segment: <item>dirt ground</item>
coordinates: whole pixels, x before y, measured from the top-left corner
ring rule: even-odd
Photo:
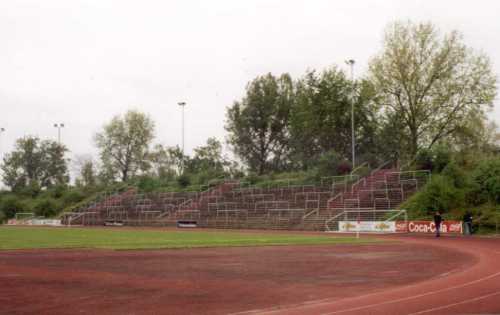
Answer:
[[[287,306],[325,299],[334,301],[406,285],[438,277],[465,269],[477,263],[477,257],[463,254],[452,249],[405,242],[370,245],[295,246],[246,247],[135,251],[74,250],[25,250],[0,252],[0,314],[223,314]]]

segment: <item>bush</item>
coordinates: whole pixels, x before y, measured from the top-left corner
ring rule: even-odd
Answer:
[[[85,200],[85,196],[82,192],[75,190],[71,190],[64,195],[62,199],[64,206],[67,206],[81,202],[84,198]]]
[[[447,145],[442,144],[434,147],[432,151],[433,153],[433,164],[432,171],[439,172],[443,171],[446,166],[450,163],[452,159],[452,155],[450,150]]]
[[[63,185],[57,185],[50,189],[50,195],[54,198],[58,199],[62,197],[65,193],[67,191],[67,187]]]
[[[37,216],[51,217],[57,214],[61,209],[59,204],[52,198],[44,198],[46,199],[41,199],[37,201],[34,207],[35,212]]]
[[[344,175],[349,174],[352,170],[352,164],[348,161],[344,160],[340,162],[339,162],[336,168],[336,175]]]
[[[479,201],[489,201],[497,203],[500,203],[500,157],[495,159],[487,160],[480,162],[477,168],[473,172],[473,181],[477,184],[475,192]]]
[[[177,178],[177,182],[180,187],[184,188],[190,185],[191,183],[191,181],[188,175],[187,174],[183,174]]]
[[[150,177],[145,176],[140,178],[138,183],[137,185],[140,190],[144,192],[152,192],[157,190],[161,187],[161,183],[159,179],[152,178]]]
[[[433,161],[432,152],[429,150],[425,149],[421,149],[417,154],[416,158],[415,159],[416,168],[420,170],[432,170],[433,165]]]
[[[7,219],[15,217],[16,213],[25,212],[30,212],[30,210],[27,205],[18,198],[14,196],[8,196],[4,198],[3,198],[0,204],[0,211],[5,215]]]
[[[7,218],[5,214],[4,215],[3,211],[0,211],[0,224],[3,224],[4,222]]]
[[[452,181],[453,185],[458,188],[465,188],[467,185],[467,178],[465,173],[462,168],[459,167],[456,162],[452,161],[450,161],[443,170],[442,174]]]
[[[318,179],[322,177],[329,176],[342,175],[350,173],[352,170],[352,164],[348,161],[343,158],[338,154],[332,150],[319,157],[316,168],[317,177]]]
[[[422,149],[417,153],[416,160],[416,168],[419,169],[432,170],[430,171],[440,173],[450,162],[452,157],[451,152],[447,146],[443,145],[436,145],[432,150],[426,149]]]
[[[26,196],[34,198],[39,195],[41,191],[41,187],[39,183],[36,181],[32,181],[28,186],[21,188],[17,191],[20,195]]]
[[[413,196],[402,205],[401,208],[405,208],[411,211],[414,215],[421,216],[429,215],[438,210],[442,212],[447,212],[463,205],[465,200],[464,191],[456,188],[450,179],[440,175],[434,175],[429,183],[424,188],[422,191]]]

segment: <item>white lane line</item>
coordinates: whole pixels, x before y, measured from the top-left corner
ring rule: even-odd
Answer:
[[[409,314],[407,315],[415,315],[428,313],[436,311],[441,310],[460,305],[485,299],[500,294],[500,291],[499,291],[471,299],[470,299],[460,302],[446,305],[434,308],[421,311]]]
[[[420,298],[426,296],[448,291],[461,288],[475,284],[484,281],[491,279],[500,275],[500,272],[472,281],[459,285],[438,290],[428,292],[421,294],[403,298],[396,299],[379,303],[372,304],[353,308],[332,312],[326,313],[321,314],[323,315],[330,315],[343,313],[361,310],[380,306],[390,304],[411,300]]]
[[[280,313],[286,310],[291,310],[303,307],[312,307],[324,305],[333,305],[337,303],[350,298],[338,299],[340,298],[327,298],[325,299],[308,301],[297,305],[285,305],[276,307],[260,309],[256,309],[234,313],[228,315],[244,315],[259,314],[263,313],[267,314]],[[320,314],[323,315],[328,315],[341,313],[388,304],[395,303],[436,293],[459,288],[474,284],[500,275],[500,272],[460,285],[426,293],[416,296],[398,299],[377,304],[370,305],[328,313]],[[361,299],[380,294],[382,292],[374,292],[353,298],[356,299]],[[420,283],[413,284],[401,287],[399,290],[409,289],[422,284]],[[393,289],[387,292],[397,292],[398,289]]]

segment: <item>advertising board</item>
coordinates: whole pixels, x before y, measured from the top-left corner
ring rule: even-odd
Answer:
[[[396,232],[396,222],[392,221],[339,221],[339,232]]]
[[[396,221],[396,232],[424,233],[435,233],[436,229],[435,225],[433,221],[410,221],[406,222],[400,221]],[[462,221],[451,221],[447,220],[442,222],[440,232],[443,233],[462,233]]]

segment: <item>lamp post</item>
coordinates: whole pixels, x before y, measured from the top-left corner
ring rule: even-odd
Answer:
[[[61,142],[61,128],[64,128],[64,124],[62,123],[58,123],[60,124],[55,123],[54,126],[54,127],[58,129],[58,143],[60,146]]]
[[[178,102],[178,105],[181,106],[182,110],[182,153],[184,157],[184,148],[185,150],[184,143],[184,109],[186,105],[186,102]]]
[[[6,131],[5,128],[1,127],[0,128],[0,137],[2,133]]]
[[[354,78],[354,67],[355,61],[356,60],[350,59],[346,61],[346,64],[350,66],[351,78],[352,85],[351,100],[351,126],[352,146],[352,168],[354,171],[355,165],[355,135],[354,108]]]
[[[5,128],[1,127],[0,128],[0,136],[6,131]],[[2,159],[2,154],[1,145],[1,141],[0,142],[0,162]],[[0,139],[1,140],[1,136]]]

